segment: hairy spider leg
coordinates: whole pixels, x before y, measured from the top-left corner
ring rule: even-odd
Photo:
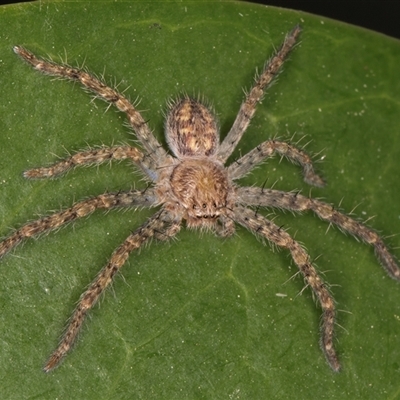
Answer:
[[[240,108],[237,116],[230,130],[219,147],[218,154],[219,159],[223,162],[230,156],[246,130],[256,110],[256,106],[262,99],[266,89],[268,88],[280,70],[284,62],[296,43],[301,31],[301,27],[297,25],[289,32],[280,48],[272,58],[267,62],[261,75],[257,78],[255,83],[246,97]]]
[[[322,219],[339,227],[343,232],[347,232],[360,239],[366,243],[374,247],[375,253],[378,259],[391,278],[400,281],[400,269],[394,256],[390,253],[388,248],[379,235],[372,229],[337,210],[333,206],[322,201],[304,196],[296,192],[287,192],[270,189],[265,189],[254,187],[242,187],[238,189],[238,196],[245,204],[256,206],[280,208],[300,212],[310,210]]]
[[[273,140],[269,140],[262,143],[242,157],[234,162],[228,167],[229,175],[233,180],[241,178],[248,173],[267,158],[271,157],[276,153],[287,158],[291,161],[301,166],[303,170],[303,176],[306,183],[314,186],[321,187],[325,185],[324,180],[315,172],[311,158],[307,153],[285,142]]]
[[[25,239],[32,238],[44,233],[54,230],[68,223],[89,215],[98,209],[110,209],[118,207],[135,207],[142,206],[151,207],[157,205],[156,197],[152,189],[148,189],[143,191],[137,190],[133,190],[125,192],[109,193],[104,194],[84,200],[74,204],[73,206],[67,209],[28,223],[16,230],[4,240],[0,242],[0,258],[23,241]]]
[[[24,48],[19,46],[14,46],[13,51],[37,70],[48,75],[60,77],[79,82],[87,89],[103,100],[116,106],[118,110],[125,113],[133,130],[134,130],[139,141],[147,152],[150,159],[147,163],[148,168],[152,171],[156,171],[158,165],[162,163],[168,156],[166,152],[151,131],[148,125],[141,115],[135,108],[128,99],[116,90],[108,86],[102,81],[83,70],[65,65],[61,65],[50,61],[38,58],[32,53]]]
[[[161,210],[149,219],[146,223],[129,235],[127,239],[115,250],[106,266],[101,271],[89,287],[82,295],[57,348],[51,355],[44,368],[44,372],[49,372],[57,366],[66,353],[70,350],[83,323],[88,312],[96,303],[100,296],[112,281],[115,275],[126,262],[131,252],[138,249],[152,238],[156,238],[159,240],[166,240],[176,235],[180,228],[180,221],[173,221],[169,213]]]
[[[288,249],[290,251],[292,258],[302,274],[308,286],[310,286],[317,297],[323,311],[321,329],[321,347],[331,368],[336,372],[340,370],[340,364],[333,344],[333,340],[335,317],[335,306],[333,298],[326,286],[311,263],[307,252],[285,231],[280,227],[250,209],[238,207],[234,213],[234,218],[237,222],[257,235],[261,236],[280,247]]]
[[[41,167],[30,169],[24,172],[24,177],[30,179],[52,178],[57,177],[78,166],[93,165],[98,165],[102,163],[114,161],[119,161],[127,159],[131,160],[134,164],[140,167],[151,180],[154,172],[150,170],[145,156],[139,149],[129,146],[115,146],[111,147],[103,146],[101,147],[78,152],[73,155],[51,165],[46,167]]]

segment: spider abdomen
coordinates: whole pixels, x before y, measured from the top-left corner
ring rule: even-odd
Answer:
[[[211,156],[215,154],[218,148],[219,142],[219,138],[217,124],[214,116],[210,109],[199,101],[186,97],[173,104],[168,114],[166,122],[166,139],[171,150],[177,158],[196,156]]]

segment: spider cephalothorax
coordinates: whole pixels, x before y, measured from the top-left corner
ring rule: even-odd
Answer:
[[[200,101],[185,96],[171,103],[166,120],[166,139],[173,156],[167,152],[153,135],[145,120],[126,97],[85,71],[38,58],[30,52],[19,46],[14,47],[14,51],[36,69],[44,73],[77,81],[100,98],[112,104],[125,113],[143,149],[124,145],[95,149],[79,152],[62,161],[48,167],[36,168],[25,171],[24,176],[28,178],[44,178],[57,176],[76,166],[102,163],[112,160],[129,159],[139,168],[150,183],[145,189],[102,194],[76,203],[68,209],[23,225],[0,243],[0,258],[23,240],[57,228],[67,223],[88,215],[97,209],[110,209],[120,207],[159,207],[158,211],[143,225],[135,230],[112,254],[109,261],[81,297],[58,347],[50,357],[44,368],[46,373],[57,366],[62,358],[70,349],[87,314],[132,252],[153,238],[163,240],[171,238],[177,234],[184,220],[189,227],[210,228],[222,236],[231,236],[235,230],[235,222],[272,243],[288,250],[308,285],[312,289],[322,308],[321,346],[328,362],[334,371],[339,371],[340,365],[333,344],[333,336],[336,311],[333,298],[311,262],[309,256],[302,246],[283,229],[257,212],[262,207],[279,208],[294,211],[311,210],[322,219],[361,239],[374,247],[377,257],[392,278],[400,281],[400,269],[381,238],[376,232],[325,203],[302,195],[297,192],[286,192],[273,189],[237,186],[234,182],[245,175],[267,158],[277,153],[302,166],[305,181],[310,185],[323,186],[325,182],[315,173],[311,159],[305,152],[288,143],[275,140],[267,140],[228,166],[224,165],[244,133],[254,115],[256,106],[295,44],[300,32],[300,27],[296,26],[286,37],[280,48],[269,61],[249,92],[241,106],[232,127],[220,144],[218,126],[212,111]]]
[[[206,223],[206,219],[216,220],[227,206],[228,197],[231,189],[228,181],[227,172],[217,160],[212,160],[202,157],[197,157],[194,159],[185,159],[173,168],[170,181],[171,185],[171,190],[176,198],[177,204],[183,212],[182,216],[190,226],[199,226]]]

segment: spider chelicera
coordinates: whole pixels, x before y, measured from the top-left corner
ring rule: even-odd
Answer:
[[[265,91],[271,83],[298,39],[301,29],[297,25],[285,38],[281,46],[270,59],[243,101],[232,127],[220,144],[216,119],[211,109],[202,102],[186,95],[170,103],[165,125],[166,139],[172,155],[162,147],[139,112],[125,96],[84,70],[38,58],[27,50],[19,46],[14,46],[14,51],[31,66],[45,74],[77,81],[97,97],[113,105],[126,115],[142,149],[125,145],[92,149],[79,152],[48,167],[35,168],[25,171],[24,176],[31,179],[55,177],[74,167],[126,159],[131,161],[143,174],[149,184],[145,189],[102,194],[79,202],[65,210],[26,224],[12,233],[0,243],[0,258],[24,240],[58,228],[67,223],[83,217],[98,209],[110,209],[120,207],[157,207],[154,215],[132,233],[126,239],[114,252],[108,262],[81,297],[58,346],[43,368],[47,372],[55,368],[70,349],[87,314],[127,260],[131,252],[138,249],[151,239],[166,240],[176,236],[184,220],[189,228],[207,228],[224,237],[234,235],[235,222],[279,247],[289,250],[294,262],[318,300],[322,310],[321,335],[321,347],[331,368],[339,372],[340,365],[333,343],[335,316],[335,305],[332,295],[312,264],[309,256],[302,246],[282,228],[258,213],[260,207],[285,209],[298,212],[311,210],[322,219],[374,246],[376,256],[391,277],[400,281],[400,269],[381,238],[376,232],[324,202],[295,193],[256,187],[241,187],[234,183],[270,156],[278,154],[301,166],[305,181],[314,186],[323,186],[324,182],[314,171],[312,161],[307,153],[286,142],[275,140],[265,141],[245,155],[228,166],[223,166],[246,130]]]

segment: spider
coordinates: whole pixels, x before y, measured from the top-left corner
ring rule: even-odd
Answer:
[[[315,172],[311,158],[306,152],[284,141],[267,140],[228,166],[223,166],[246,130],[261,99],[297,42],[301,31],[300,26],[295,26],[286,36],[282,44],[266,64],[242,103],[232,127],[220,144],[218,126],[212,110],[200,100],[184,95],[170,102],[165,124],[166,141],[172,155],[162,147],[137,109],[125,96],[84,70],[42,59],[20,46],[15,46],[13,51],[34,68],[45,74],[77,81],[84,87],[125,114],[143,149],[124,145],[82,151],[52,165],[24,171],[24,177],[31,179],[56,177],[77,166],[127,159],[140,169],[149,184],[146,188],[102,194],[76,203],[70,208],[25,224],[0,242],[0,258],[24,240],[57,229],[63,225],[88,215],[98,209],[157,207],[154,215],[132,233],[126,239],[113,253],[108,262],[81,296],[58,346],[51,355],[44,367],[44,371],[48,372],[55,368],[70,349],[88,313],[133,251],[137,250],[152,239],[164,241],[179,233],[183,220],[188,228],[208,229],[223,237],[233,236],[236,223],[277,246],[288,250],[307,284],[312,290],[322,309],[321,332],[321,347],[328,363],[334,371],[340,371],[340,363],[333,343],[336,312],[333,297],[313,265],[305,249],[282,228],[258,213],[260,207],[278,208],[298,212],[310,210],[322,219],[359,238],[374,247],[377,257],[392,279],[400,280],[400,269],[381,238],[375,231],[319,200],[304,196],[299,193],[255,187],[240,187],[235,182],[269,157],[278,154],[301,166],[306,184],[323,187],[325,181]]]

